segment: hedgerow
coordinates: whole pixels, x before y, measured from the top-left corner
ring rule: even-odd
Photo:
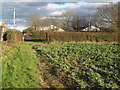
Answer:
[[[36,40],[42,39],[40,40],[47,39],[45,40],[49,39],[49,41],[64,41],[71,42],[69,41],[82,42],[118,42],[118,33],[114,32],[47,32],[35,31],[37,32],[27,33],[27,38],[26,36],[25,40],[33,40],[38,39]]]

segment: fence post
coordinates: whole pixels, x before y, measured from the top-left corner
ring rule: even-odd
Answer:
[[[50,33],[46,32],[46,38],[48,45],[49,43],[49,34]]]

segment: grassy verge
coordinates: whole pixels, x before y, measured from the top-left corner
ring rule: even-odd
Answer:
[[[29,44],[31,43],[22,43],[21,45],[15,46],[11,48],[8,52],[6,52],[3,56],[7,58],[3,59],[3,67],[2,76],[3,74],[2,83],[2,87],[5,88],[35,88],[40,87],[36,84],[38,84],[37,75],[37,64],[36,60],[37,60],[36,56],[33,52],[32,49],[32,45]]]

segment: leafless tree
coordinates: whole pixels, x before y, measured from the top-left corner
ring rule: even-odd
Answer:
[[[67,10],[62,14],[64,26],[65,30],[70,31],[79,31],[80,27],[81,21],[80,15],[79,15],[71,10],[72,9],[69,9]]]
[[[40,26],[43,27],[47,27],[51,25],[51,21],[50,18],[43,18],[42,20],[41,18]]]
[[[35,13],[36,14],[32,14],[28,15],[27,20],[26,18],[27,22],[26,25],[29,27],[34,28],[32,29],[37,30],[40,26],[41,22],[40,18],[42,17],[40,15]]]
[[[79,31],[80,29],[81,19],[79,15],[78,14],[74,14],[71,22],[72,26],[71,26],[74,30],[75,31]]]
[[[70,9],[66,10],[65,13],[64,11],[62,15],[63,19],[64,29],[67,31],[73,31],[72,24],[72,22],[73,18],[77,15]]]
[[[119,30],[118,29],[120,22],[120,10],[119,12],[120,8],[120,2],[116,2],[118,3],[111,3],[107,5],[105,5],[101,7],[98,8],[98,13],[97,11],[96,17],[98,18],[98,22],[101,24],[104,24],[102,23],[107,24],[111,26],[111,29],[115,30]]]
[[[57,27],[59,28],[63,28],[63,23],[61,19],[58,18],[60,17],[56,18],[57,19],[53,20],[52,24]]]

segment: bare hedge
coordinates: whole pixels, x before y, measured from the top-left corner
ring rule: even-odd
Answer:
[[[27,34],[27,38],[26,36],[25,40],[45,40],[49,39],[49,41],[65,41],[69,42],[69,41],[84,42],[88,42],[86,41],[93,42],[118,42],[118,33],[116,32],[46,32],[37,31],[30,33],[25,33]]]

